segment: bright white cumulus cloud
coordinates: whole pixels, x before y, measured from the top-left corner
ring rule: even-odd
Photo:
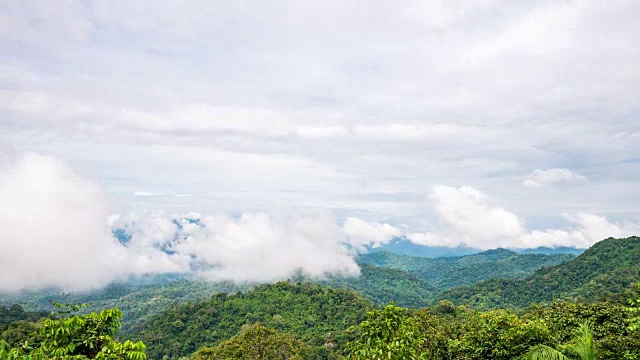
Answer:
[[[482,249],[488,249],[501,247],[519,249],[525,248],[569,246],[580,248],[586,248],[605,238],[612,237],[625,237],[640,234],[640,226],[632,222],[614,223],[602,216],[584,212],[562,215],[569,224],[568,229],[528,230],[525,221],[512,212],[500,206],[486,194],[470,186],[455,187],[445,186],[435,186],[430,197],[442,226],[435,231],[410,233],[406,236],[414,243],[430,246],[467,246]]]
[[[401,231],[397,228],[389,224],[383,223],[375,223],[364,221],[358,218],[350,217],[346,219],[343,229],[349,240],[349,244],[358,249],[362,249],[369,246],[378,247],[387,242],[393,238],[401,235]]]
[[[526,187],[535,188],[542,188],[553,185],[571,183],[578,183],[586,181],[585,177],[565,168],[550,168],[548,169],[536,169],[523,181],[522,185]]]
[[[463,186],[459,188],[444,186],[435,186],[433,190],[431,197],[437,212],[444,222],[464,238],[473,238],[479,241],[486,241],[500,239],[512,239],[523,232],[523,221],[514,214],[494,204],[487,195],[470,186]]]
[[[79,177],[58,160],[34,154],[28,154],[2,168],[0,175],[0,198],[2,202],[0,209],[0,288],[14,290],[25,288],[54,286],[87,288],[109,282],[118,270],[119,262],[125,255],[114,240],[105,235],[106,226],[104,222],[107,212],[105,200],[101,191],[95,184]]]

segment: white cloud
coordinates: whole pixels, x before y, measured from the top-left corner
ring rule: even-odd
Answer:
[[[58,160],[34,154],[27,154],[0,170],[0,198],[3,202],[0,211],[0,290],[14,290],[37,287],[60,286],[68,288],[85,288],[98,287],[113,279],[118,272],[118,267],[112,268],[124,255],[112,239],[106,235],[105,221],[107,208],[102,192],[95,184],[79,177]]]
[[[159,249],[172,254],[177,266],[186,262],[197,275],[210,280],[254,281],[270,281],[288,278],[298,271],[314,277],[322,277],[329,273],[350,276],[359,274],[359,269],[352,257],[366,246],[375,246],[386,242],[401,234],[399,230],[389,224],[369,223],[357,218],[348,218],[343,226],[338,226],[333,216],[325,212],[283,212],[278,214],[246,213],[234,218],[223,215],[206,216],[191,214],[185,216],[156,214],[121,216],[111,223],[114,228],[124,229],[132,237],[125,246],[138,253],[145,253]]]
[[[441,222],[441,228],[427,232],[412,231],[410,226],[402,224],[402,230],[388,223],[366,221],[349,215],[342,226],[328,211],[289,210],[262,212],[243,212],[239,216],[209,215],[193,212],[182,215],[169,215],[149,212],[108,216],[107,202],[102,191],[96,184],[79,176],[58,159],[35,154],[27,154],[10,161],[5,161],[0,172],[0,198],[4,199],[0,213],[0,290],[15,290],[58,286],[67,290],[80,290],[102,286],[116,279],[131,275],[166,273],[191,273],[207,279],[258,282],[286,279],[299,271],[320,278],[328,274],[356,275],[360,272],[353,256],[368,246],[379,246],[404,233],[413,242],[429,246],[467,246],[485,249],[499,247],[521,248],[540,246],[571,246],[586,247],[608,236],[623,237],[639,232],[640,227],[632,223],[612,223],[602,216],[586,213],[564,215],[573,226],[567,229],[527,230],[522,219],[499,205],[482,192],[470,186],[454,187],[434,186],[430,199]],[[112,235],[112,229],[120,232],[119,243]]]
[[[536,169],[523,181],[522,185],[526,187],[537,188],[541,188],[557,184],[568,183],[577,183],[587,181],[584,176],[577,174],[566,168],[551,168],[547,169]]]
[[[576,225],[568,230],[553,229],[542,231],[533,231],[522,236],[514,246],[516,248],[529,248],[543,246],[551,247],[564,246],[569,246],[581,248],[587,248],[599,241],[609,237],[620,238],[637,235],[640,233],[640,226],[637,224],[624,223],[616,224],[611,222],[604,217],[595,214],[585,213],[578,213],[574,214],[565,214],[565,219]]]
[[[429,246],[446,246],[450,247],[463,246],[485,249],[502,247],[519,249],[524,248],[569,246],[580,248],[587,248],[599,241],[609,237],[627,237],[640,233],[640,224],[629,222],[614,223],[599,215],[585,212],[562,215],[572,225],[567,229],[530,230],[526,228],[524,221],[515,214],[499,206],[489,199],[487,195],[472,187],[464,186],[458,188],[436,185],[430,198],[434,201],[434,207],[442,222],[440,228],[427,232],[409,232],[406,238],[417,244]]]
[[[448,237],[442,233],[429,233],[431,232],[420,233],[416,232],[407,234],[407,238],[412,242],[419,245],[426,246],[432,246],[455,247],[462,246],[467,244],[464,239]]]
[[[388,224],[367,222],[351,217],[340,227],[329,212],[290,211],[277,213],[244,213],[238,217],[219,215],[206,216],[192,211],[183,216],[144,213],[107,216],[107,202],[101,189],[95,184],[77,175],[58,159],[35,154],[27,154],[5,165],[0,173],[0,198],[4,199],[0,213],[0,238],[3,251],[0,255],[0,290],[13,290],[49,287],[60,287],[70,291],[99,287],[124,276],[157,273],[192,273],[211,280],[224,280],[258,282],[286,279],[299,271],[314,277],[322,277],[327,274],[358,275],[359,269],[353,257],[362,246],[383,243],[400,234],[399,230]],[[117,241],[110,232],[117,229],[127,235]]]
[[[517,237],[523,232],[523,220],[512,213],[496,205],[483,193],[470,186],[463,186],[459,188],[444,186],[435,186],[430,198],[434,201],[434,206],[439,216],[447,227],[453,230],[459,239],[474,239],[474,241],[482,242],[486,241],[494,244]]]
[[[370,246],[377,247],[389,241],[395,237],[400,236],[401,234],[400,230],[389,224],[381,223],[370,223],[354,217],[347,218],[343,227],[344,232],[348,238],[348,243],[357,249],[362,249],[366,246]]]
[[[171,255],[176,267],[185,264],[198,276],[211,280],[227,280],[245,282],[260,282],[286,279],[299,271],[314,277],[323,277],[327,274],[358,275],[359,269],[353,258],[354,253],[344,246],[353,239],[353,227],[339,228],[330,213],[293,213],[277,214],[245,213],[235,219],[224,215],[206,216],[191,214],[185,216],[156,214],[124,216],[113,223],[114,228],[124,229],[132,237],[125,245],[130,250],[143,254],[160,250]],[[378,240],[389,234],[389,227],[381,224],[369,224],[353,218],[350,223],[358,223],[359,228],[367,230],[366,234],[358,233],[358,241],[367,237]]]

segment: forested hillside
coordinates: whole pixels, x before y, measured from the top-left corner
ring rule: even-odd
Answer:
[[[384,305],[392,301],[401,306],[417,308],[429,305],[440,291],[462,284],[469,284],[489,278],[500,277],[524,277],[540,267],[559,263],[571,259],[572,255],[541,255],[537,254],[519,255],[509,250],[499,249],[473,255],[447,258],[436,258],[414,257],[384,252],[380,252],[363,255],[358,259],[361,266],[361,276],[351,278],[335,277],[319,282],[332,287],[356,290],[376,304]],[[208,297],[214,293],[233,293],[250,289],[252,285],[239,285],[227,282],[214,283],[173,277],[168,280],[162,279],[146,280],[157,283],[132,282],[111,284],[105,289],[69,295],[66,301],[91,304],[85,311],[98,311],[102,309],[117,307],[123,311],[122,326],[119,333],[126,335],[140,330],[145,321],[155,315],[160,314],[175,302],[182,303]],[[25,309],[35,311],[49,308],[49,299],[60,299],[61,291],[42,291],[0,295],[0,303],[9,306],[19,302]]]
[[[225,292],[230,293],[251,289],[249,285],[237,285],[226,282],[217,282],[195,281],[183,279],[157,284],[140,284],[120,283],[112,284],[103,289],[81,293],[64,295],[61,291],[52,290],[0,295],[0,303],[9,306],[17,303],[29,310],[38,310],[51,309],[50,300],[90,304],[83,311],[88,312],[117,307],[123,311],[122,324],[120,334],[126,335],[134,331],[138,331],[146,320],[165,311],[171,304],[182,303],[208,297],[213,293]]]
[[[556,266],[542,268],[523,280],[505,279],[493,279],[477,283],[471,286],[456,288],[440,293],[437,298],[450,300],[457,304],[466,304],[480,308],[503,308],[508,307],[523,308],[533,303],[546,302],[559,298],[564,299],[594,301],[600,298],[606,298],[622,292],[634,283],[640,281],[640,237],[630,237],[625,239],[616,239],[610,238],[597,243],[573,260]]]
[[[431,303],[437,293],[435,288],[416,276],[402,270],[366,264],[361,264],[361,275],[357,278],[334,277],[320,283],[336,288],[352,289],[360,293],[373,302],[380,305],[387,304],[393,301],[400,306],[417,308],[427,306]]]
[[[267,358],[314,359],[371,359],[372,354],[390,354],[392,360],[422,356],[431,359],[513,359],[533,349],[550,349],[570,354],[578,330],[592,332],[601,359],[640,359],[640,334],[636,328],[640,288],[630,286],[640,280],[640,238],[605,239],[572,260],[572,255],[518,254],[502,248],[462,257],[430,259],[380,252],[360,257],[362,273],[358,278],[330,278],[316,284],[301,276],[298,280],[255,286],[184,280],[173,280],[166,284],[138,285],[114,284],[103,290],[67,297],[67,302],[90,301],[91,305],[72,318],[85,324],[78,334],[106,331],[109,346],[140,356],[144,350],[150,359],[173,359],[190,356],[194,359],[244,359]],[[74,323],[37,320],[49,312],[25,312],[20,304],[0,308],[0,358],[6,354],[50,353],[55,347],[45,339],[58,336],[47,332],[51,325],[66,327]],[[51,309],[46,297],[52,292],[33,292],[4,297],[4,301],[26,299],[25,308]],[[483,270],[506,277],[447,290],[436,296],[438,290],[431,282],[441,287],[484,277]],[[114,307],[120,308],[125,316],[118,338],[142,342],[119,342],[113,336],[119,324],[120,311],[99,312]],[[98,318],[117,317],[110,329],[91,330]],[[537,267],[542,267],[524,279],[506,278],[519,276]],[[64,352],[85,351],[70,342]],[[25,341],[39,346],[24,347]],[[84,315],[88,310],[101,313]],[[393,300],[396,304],[382,307]],[[551,302],[558,297],[563,302]]]
[[[3,325],[7,325],[15,321],[23,320],[30,321],[35,321],[50,314],[46,311],[39,311],[29,312],[25,311],[21,305],[17,304],[12,304],[14,305],[8,307],[0,305],[0,330]]]
[[[363,320],[367,311],[372,308],[372,304],[356,292],[331,288],[309,283],[279,282],[275,284],[260,286],[245,294],[241,293],[232,295],[218,294],[196,302],[173,306],[164,313],[150,320],[140,334],[132,336],[137,340],[141,340],[147,345],[150,358],[159,359],[164,355],[175,358],[188,355],[203,346],[212,346],[237,334],[245,324],[261,323],[271,328],[295,334],[313,348],[314,353],[327,355],[328,349],[324,345],[329,342],[335,345],[335,350],[340,351],[349,338],[346,330]]]
[[[429,258],[409,256],[386,252],[379,252],[361,255],[359,259],[359,263],[365,263],[404,270],[421,279],[433,287],[439,292],[453,287],[473,284],[479,281],[495,278],[524,278],[542,267],[556,265],[572,259],[574,255],[564,254],[521,254],[505,249],[495,249],[476,254],[458,257]]]
[[[278,348],[289,356],[284,358],[315,359],[340,359],[342,355],[354,360],[377,359],[418,359],[420,355],[427,359],[510,360],[518,358],[535,346],[542,345],[570,354],[581,324],[586,324],[593,336],[595,348],[601,359],[638,359],[640,355],[640,333],[629,327],[630,312],[625,304],[606,302],[577,303],[571,302],[556,302],[543,306],[533,306],[519,313],[507,310],[478,311],[444,301],[429,307],[413,310],[390,305],[384,308],[372,307],[353,293],[328,288],[308,283],[280,283],[257,288],[249,293],[227,296],[221,294],[194,304],[173,307],[166,313],[153,319],[138,338],[147,343],[150,358],[159,359],[161,354],[169,358],[178,358],[199,349],[193,359],[231,359],[274,358],[264,354],[278,354]],[[346,329],[357,323],[358,319],[364,320],[352,331]],[[368,308],[372,309],[364,319],[364,311]]]

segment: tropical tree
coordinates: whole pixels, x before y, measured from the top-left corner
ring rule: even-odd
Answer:
[[[574,342],[575,343],[567,348],[571,350],[577,354],[581,360],[594,360],[598,359],[591,326],[589,322],[585,322],[579,325]],[[564,360],[569,358],[557,350],[545,345],[536,345],[529,350],[524,356],[524,359],[529,360]]]
[[[245,360],[287,360],[304,359],[306,354],[310,351],[310,347],[305,344],[291,335],[287,333],[280,332],[275,329],[264,326],[258,322],[252,325],[245,325],[239,334],[228,340],[221,342],[218,346],[211,348],[202,348],[192,356],[192,360]]]
[[[115,335],[121,323],[122,312],[117,308],[104,310],[99,313],[92,313],[84,315],[69,315],[70,312],[76,311],[81,307],[76,305],[68,305],[54,304],[59,308],[72,310],[63,310],[52,314],[52,318],[46,319],[40,333],[42,342],[31,344],[27,341],[20,342],[19,346],[13,347],[4,341],[0,341],[0,359],[19,359],[23,360],[38,359],[99,359],[122,360],[146,360],[145,345],[141,342],[126,341],[122,343],[115,340]]]
[[[629,320],[629,330],[635,331],[640,329],[640,298],[635,299],[630,297],[629,302],[629,306],[627,309],[631,316]],[[635,287],[637,292],[640,292],[640,283],[635,285]]]
[[[407,310],[396,306],[392,303],[381,310],[372,311],[367,313],[367,319],[359,325],[359,339],[346,345],[350,353],[349,359],[356,360],[398,360],[421,359],[426,358],[426,354],[420,354],[419,350],[422,339],[422,335],[414,319],[407,315]]]

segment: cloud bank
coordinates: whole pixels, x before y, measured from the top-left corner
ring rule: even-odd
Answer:
[[[341,221],[328,211],[285,210],[266,212],[245,212],[233,217],[223,214],[203,215],[199,213],[173,214],[145,212],[121,215],[110,214],[106,196],[98,185],[76,174],[63,162],[55,158],[29,153],[4,162],[0,172],[0,198],[3,202],[0,215],[0,290],[10,291],[52,287],[68,290],[82,290],[100,287],[118,279],[147,274],[182,273],[213,281],[266,282],[288,278],[297,273],[319,278],[329,274],[357,277],[360,271],[353,256],[372,247],[378,247],[401,235],[418,244],[430,246],[466,246],[484,249],[500,247],[527,248],[542,246],[566,246],[587,247],[608,236],[621,237],[639,233],[640,227],[632,223],[613,223],[601,216],[584,212],[563,215],[570,226],[566,229],[528,230],[524,220],[498,204],[497,200],[470,186],[455,187],[435,186],[427,200],[432,206],[439,220],[435,230],[426,232],[413,231],[405,225],[397,227],[387,223],[366,221],[352,216]]]
[[[28,154],[2,168],[0,175],[0,197],[2,203],[0,213],[0,289],[14,290],[34,287],[67,286],[85,288],[103,285],[112,279],[124,254],[113,239],[105,235],[107,210],[103,193],[95,184],[79,177],[58,160],[34,154]]]
[[[528,230],[525,221],[514,213],[503,208],[485,194],[470,186],[455,187],[443,186],[435,186],[430,197],[440,220],[440,226],[437,231],[408,233],[408,238],[418,244],[432,246],[466,246],[482,249],[502,248],[522,249],[526,248],[567,246],[581,248],[588,248],[600,240],[610,237],[626,237],[640,234],[640,224],[632,222],[613,223],[600,215],[582,212],[561,215],[568,223],[568,229]]]
[[[112,281],[133,275],[169,273],[193,273],[205,279],[258,282],[286,279],[298,271],[318,278],[330,273],[348,276],[359,275],[359,269],[353,257],[357,248],[389,240],[399,232],[387,224],[369,223],[351,217],[342,227],[328,212],[292,212],[279,214],[245,213],[237,217],[223,215],[205,216],[195,213],[183,215],[144,214],[122,216],[109,214],[105,195],[96,184],[79,176],[60,160],[36,154],[27,154],[8,162],[0,171],[0,248],[0,290],[16,291],[22,289],[56,287],[68,290],[81,290],[100,287]]]
[[[213,281],[265,282],[288,278],[299,271],[315,278],[331,274],[354,276],[360,273],[353,256],[370,247],[378,247],[401,235],[418,244],[438,246],[467,246],[484,249],[499,247],[526,248],[541,246],[566,246],[587,247],[604,238],[629,236],[640,229],[631,223],[614,224],[601,216],[587,213],[563,214],[564,218],[572,225],[567,229],[527,230],[525,221],[474,187],[435,186],[428,198],[440,221],[438,230],[427,232],[410,232],[387,223],[371,222],[349,216],[341,223],[328,211],[285,211],[265,213],[248,212],[232,217],[225,215],[142,213],[123,215],[109,215],[106,197],[99,186],[73,172],[68,166],[58,159],[31,153],[5,162],[0,173],[0,199],[4,200],[0,213],[0,290],[14,291],[24,289],[54,287],[70,290],[80,290],[100,287],[112,281],[134,275],[172,273],[188,273]]]

